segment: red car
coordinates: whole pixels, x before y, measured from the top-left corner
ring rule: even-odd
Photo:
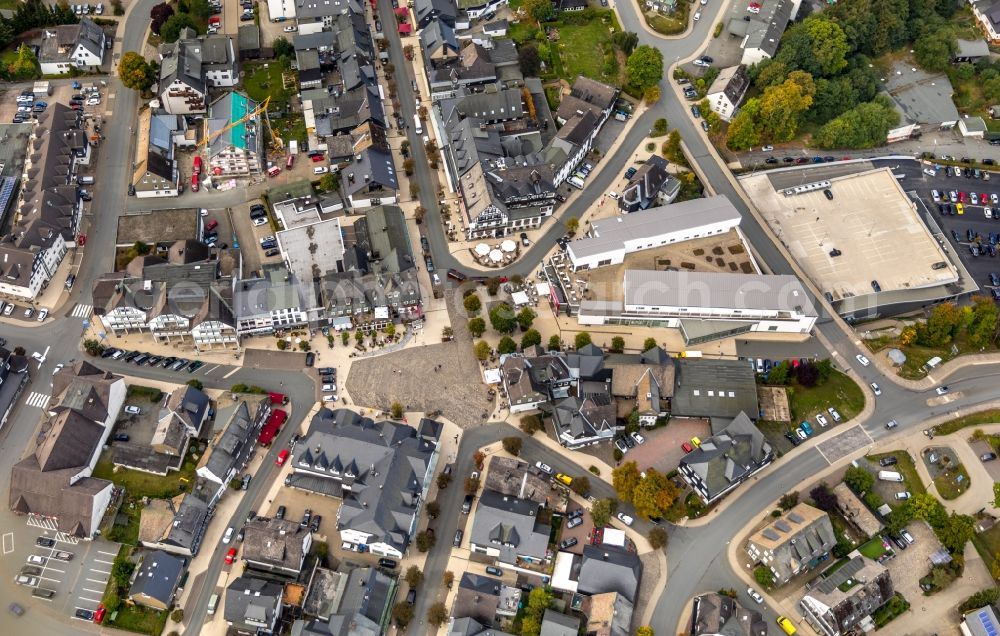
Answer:
[[[200,175],[202,171],[202,161],[200,156],[195,156],[193,164],[193,174]]]
[[[311,161],[316,162],[320,162],[324,160],[324,155],[320,154],[314,154],[316,155],[311,155]]]
[[[218,221],[214,219],[212,219],[206,224],[205,229],[207,231],[211,231],[215,229],[218,225]]]
[[[966,193],[959,191],[958,196],[959,202],[964,203],[965,203],[966,197]]]
[[[193,192],[198,192],[199,188],[199,179],[197,174],[192,174],[191,187]]]
[[[102,602],[97,609],[94,614],[93,621],[98,624],[102,623],[104,617],[106,612],[106,608]]]
[[[280,466],[284,464],[290,454],[288,449],[283,449],[279,454],[276,460],[276,465]]]
[[[682,449],[685,453],[689,453],[693,452],[693,448],[691,444],[687,442],[683,442],[685,443],[682,443]]]
[[[228,550],[225,559],[225,564],[233,564],[235,560],[237,554],[237,550],[234,546]]]

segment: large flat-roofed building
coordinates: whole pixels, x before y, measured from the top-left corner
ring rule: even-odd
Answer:
[[[919,309],[941,299],[953,298],[979,289],[957,258],[952,260],[924,222],[916,205],[906,194],[893,173],[894,166],[910,161],[910,169],[920,167],[914,160],[894,159],[890,162],[861,161],[804,168],[779,169],[740,178],[742,186],[774,233],[797,263],[839,314],[850,320],[897,314]],[[784,194],[797,187],[799,194]],[[815,189],[807,188],[811,184],[823,184]],[[823,193],[828,188],[832,199]]]
[[[591,300],[580,302],[579,324],[642,324],[681,329],[687,345],[750,332],[808,334],[812,330],[818,315],[805,289],[796,277],[788,275],[752,275],[712,272],[641,270],[625,270],[622,298],[611,300]]]
[[[567,244],[567,252],[574,270],[587,269],[622,263],[626,254],[677,242],[728,232],[740,224],[741,215],[726,197],[720,195],[646,210],[637,213],[593,221],[587,237]]]

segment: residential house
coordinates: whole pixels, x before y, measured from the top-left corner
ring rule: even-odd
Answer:
[[[983,40],[975,40],[957,39],[958,49],[952,58],[952,63],[972,63],[974,64],[983,58],[989,57],[990,53],[989,48],[989,44]]]
[[[364,567],[343,563],[336,571],[317,567],[312,573],[303,609],[304,614],[318,618],[314,621],[296,621],[292,626],[292,634],[332,636],[378,636],[385,632],[391,609],[390,605],[398,589],[396,578],[373,566]]]
[[[539,355],[530,355],[527,351],[524,355],[508,355],[501,358],[500,369],[505,392],[508,397],[512,414],[536,409],[550,399],[561,399],[569,396],[569,387],[575,383],[565,358],[560,353],[547,353]]]
[[[644,164],[640,166],[623,190],[618,201],[618,206],[625,214],[663,205],[673,202],[679,193],[680,181],[668,173],[666,169],[669,162],[657,155],[651,155]]]
[[[1000,617],[995,607],[990,604],[981,608],[965,614],[960,625],[963,636],[987,636],[998,633],[998,626],[1000,626]]]
[[[624,548],[608,544],[596,545],[586,544],[584,548],[578,579],[578,591],[585,595],[594,595],[612,592],[619,594],[633,604],[635,604],[642,575],[642,564],[637,554]]]
[[[795,17],[801,0],[778,0],[774,2],[765,3],[758,14],[751,15],[749,22],[733,19],[729,23],[730,34],[735,30],[743,39],[740,46],[743,50],[741,65],[750,66],[775,56],[782,36],[789,22]],[[735,24],[742,21],[743,25]]]
[[[690,632],[691,636],[715,636],[724,634],[728,636],[768,636],[768,624],[759,611],[745,608],[734,598],[713,592],[694,597],[691,621],[692,628]]]
[[[455,0],[415,0],[413,7],[419,29],[425,29],[437,22],[447,24],[450,28],[454,29],[458,10]]]
[[[9,230],[9,239],[0,244],[0,295],[28,302],[34,300],[55,274],[69,247],[75,247],[83,208],[75,181],[78,166],[89,164],[92,150],[79,113],[62,104],[51,104],[27,137],[27,148],[16,205],[18,216]]]
[[[743,361],[701,358],[677,358],[675,362],[674,387],[671,409],[673,415],[681,417],[710,418],[717,420],[719,429],[728,421],[751,414],[756,418],[759,408],[754,370]],[[717,430],[713,423],[713,431]]]
[[[399,185],[395,171],[392,153],[388,146],[371,145],[355,157],[355,162],[345,167],[341,172],[341,189],[352,208],[358,209],[387,204],[397,203]]]
[[[986,123],[982,117],[966,117],[959,119],[959,129],[963,137],[983,139],[987,130]]]
[[[238,83],[240,70],[236,46],[230,35],[214,35],[198,36],[192,29],[184,29],[176,42],[161,46],[160,53],[161,60],[160,64],[159,95],[162,107],[169,114],[193,114],[206,112],[209,88],[232,87]]]
[[[365,546],[372,553],[400,558],[415,534],[420,512],[438,457],[439,430],[422,422],[419,430],[408,425],[389,421],[375,422],[351,411],[322,408],[312,419],[292,465],[294,472],[286,478],[286,485],[343,499],[336,519],[342,542]]]
[[[673,360],[668,358],[661,364],[651,364],[637,363],[616,365],[612,367],[612,380],[611,393],[619,405],[618,414],[626,420],[633,410],[637,413],[640,426],[654,426],[659,418],[667,416],[670,411],[670,402],[673,395],[675,368]]]
[[[254,416],[250,414],[251,406],[244,400],[240,400],[229,417],[221,433],[208,447],[202,457],[196,470],[198,477],[215,484],[218,492],[214,499],[217,499],[230,483],[246,466],[253,454],[256,440],[265,421],[271,412],[271,400],[261,399],[254,410]]]
[[[616,592],[606,592],[583,597],[579,610],[586,620],[585,628],[588,636],[629,636],[634,633],[631,627],[634,609],[634,604],[623,595]]]
[[[244,526],[245,531],[242,557],[248,568],[265,571],[285,576],[296,577],[301,573],[303,564],[312,544],[312,533],[296,521],[273,518],[258,517],[247,522]]]
[[[206,116],[208,136],[212,139],[208,144],[209,170],[219,177],[244,176],[261,173],[266,164],[263,134],[263,124],[259,113],[247,120],[233,126],[233,123],[257,111],[260,105],[245,95],[235,91],[230,91],[223,94],[210,105]]]
[[[800,503],[750,536],[747,542],[746,550],[753,563],[759,563],[771,571],[778,586],[785,583],[793,577],[818,565],[836,544],[836,537],[829,516],[824,512],[805,503]]]
[[[564,446],[572,449],[612,440],[619,430],[616,420],[616,408],[607,385],[600,383],[581,383],[581,388],[586,384],[596,385],[596,389],[582,396],[571,396],[554,403],[552,407],[552,422],[558,441]]]
[[[774,459],[774,450],[745,413],[741,413],[724,429],[701,442],[700,446],[682,458],[678,467],[681,476],[691,485],[706,504],[711,504],[769,465]],[[676,406],[677,398],[675,393],[674,403]]]
[[[452,617],[449,621],[447,636],[513,636],[512,634],[498,630],[482,624],[472,618],[460,618]]]
[[[460,13],[464,13],[467,19],[474,20],[479,18],[490,19],[497,11],[500,7],[508,4],[507,0],[458,0],[457,4]]]
[[[482,25],[482,31],[484,35],[490,38],[499,38],[504,37],[508,34],[509,22],[505,19],[501,19],[499,20],[493,20]]]
[[[438,68],[454,62],[458,59],[460,51],[459,43],[453,28],[443,21],[435,20],[422,30],[419,37],[422,50],[429,68]]]
[[[305,325],[308,319],[301,286],[290,282],[284,264],[279,266],[262,268],[265,278],[248,278],[236,282],[233,300],[236,317],[236,327],[238,335],[266,335],[278,330]]]
[[[142,546],[184,556],[194,556],[198,554],[210,517],[210,502],[217,490],[212,489],[210,493],[204,493],[206,499],[199,498],[203,493],[193,492],[178,496],[171,500],[154,499],[141,510],[138,541]]]
[[[185,455],[188,441],[192,438],[199,437],[210,408],[210,399],[203,391],[190,386],[183,386],[176,389],[170,393],[160,410],[157,424],[150,445],[155,452],[181,457]]]
[[[709,88],[706,96],[712,110],[718,114],[722,120],[729,122],[735,115],[750,85],[750,81],[744,65],[737,65],[722,69]]]
[[[42,27],[37,55],[41,73],[45,75],[67,74],[72,70],[87,72],[99,72],[105,52],[110,42],[102,28],[89,18],[83,16],[77,24],[50,26]]]
[[[226,590],[224,602],[224,618],[230,629],[239,634],[252,634],[260,636],[274,633],[282,613],[282,604],[283,586],[275,582],[241,575],[233,581]]]
[[[282,0],[278,10],[269,14],[273,16],[283,15],[289,19],[296,19],[299,34],[309,34],[330,29],[336,25],[339,19],[346,17],[354,18],[355,16],[364,17],[364,4],[358,0]],[[269,8],[273,4],[277,4],[278,0],[269,0]]]
[[[240,61],[260,58],[262,53],[262,48],[260,27],[254,23],[245,24],[238,26],[237,46]]]
[[[154,116],[153,109],[140,110],[137,132],[134,168],[131,183],[137,198],[148,198],[170,196],[178,196],[179,175],[173,157],[174,146],[171,131],[166,125],[168,119],[176,116]]]
[[[85,360],[59,370],[52,378],[53,401],[48,408],[47,416],[38,430],[34,452],[14,465],[11,471],[9,498],[9,507],[13,512],[47,518],[58,531],[80,538],[91,538],[97,531],[104,513],[112,498],[113,485],[110,481],[90,477],[124,401],[126,384],[123,378],[100,370]]]
[[[517,564],[519,560],[538,564],[546,562],[550,558],[547,550],[550,527],[538,522],[538,503],[507,496],[493,491],[485,490],[477,504],[472,527],[468,532],[470,549],[474,553],[487,555],[507,564]]]
[[[581,11],[587,8],[588,4],[585,0],[553,0],[556,9],[560,12],[566,12],[564,11],[572,12]]]
[[[175,594],[186,566],[184,559],[169,554],[160,550],[155,550],[144,555],[129,589],[128,600],[133,603],[161,611],[169,610],[173,603]]]
[[[857,625],[868,632],[876,628],[870,617],[876,610],[886,604],[896,593],[888,570],[881,564],[858,555],[827,577],[818,579],[802,598],[798,605],[808,623],[822,636],[839,636],[852,633]]]
[[[28,363],[28,358],[24,355],[17,355],[0,345],[0,431],[6,422],[30,378]]]
[[[516,615],[522,595],[520,588],[507,586],[498,578],[466,572],[461,577],[450,615],[456,619],[469,618],[484,626],[497,627],[505,620]]]
[[[575,617],[569,616],[550,608],[544,611],[541,627],[540,636],[577,636],[580,630],[580,619]]]
[[[1000,3],[996,0],[970,0],[969,3],[976,21],[980,27],[984,34],[985,39],[992,44],[996,44],[1000,43]]]
[[[589,112],[602,124],[608,117],[613,109],[620,90],[613,86],[599,82],[581,75],[576,78],[568,95],[562,95],[555,117],[558,124],[564,125],[576,115],[582,115]]]

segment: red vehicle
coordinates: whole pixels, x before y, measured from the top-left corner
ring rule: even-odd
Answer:
[[[267,174],[268,176],[272,178],[277,176],[281,171],[280,167],[276,166],[273,166],[268,169]]]
[[[191,186],[193,192],[199,192],[199,178],[197,174],[192,175]]]
[[[218,16],[213,16],[208,19],[208,24],[220,24],[222,19]]]
[[[258,441],[261,445],[266,446],[270,444],[279,432],[281,427],[287,418],[287,413],[280,409],[276,409],[269,417],[262,428]]]
[[[285,463],[290,454],[288,449],[283,449],[279,454],[276,460],[276,465],[281,466]]]
[[[295,156],[293,155],[289,155],[286,160],[286,170],[289,170],[293,168]]]
[[[233,547],[228,550],[225,559],[225,564],[233,564],[235,560],[237,553],[237,548]]]
[[[314,162],[319,162],[323,161],[325,157],[324,156],[323,154],[313,154],[310,159]]]
[[[214,219],[211,219],[206,225],[205,229],[206,231],[210,231],[214,229],[218,226],[218,221]]]
[[[289,403],[289,398],[285,394],[274,392],[269,393],[271,404],[279,404],[284,405]]]
[[[106,612],[106,608],[102,602],[97,609],[94,614],[93,621],[98,624],[102,623],[104,617]]]
[[[685,453],[689,453],[693,452],[693,448],[690,443],[686,442],[685,441],[682,445],[682,449]]]
[[[961,190],[958,194],[958,196],[959,202],[964,203],[965,203],[966,197],[966,193],[962,192]]]
[[[201,157],[196,155],[194,158],[193,167],[193,174],[200,175],[202,171],[202,161]]]

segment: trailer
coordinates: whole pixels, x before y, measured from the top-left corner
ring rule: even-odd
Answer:
[[[38,97],[45,96],[49,96],[53,95],[53,88],[49,81],[39,81],[34,83],[32,91],[34,96]]]

